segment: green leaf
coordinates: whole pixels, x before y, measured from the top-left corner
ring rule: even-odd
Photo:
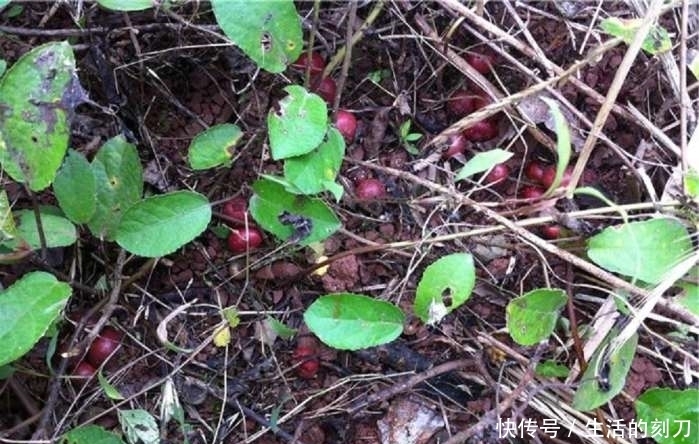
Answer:
[[[267,317],[265,320],[269,327],[273,331],[280,337],[283,339],[289,339],[294,336],[297,332],[297,330],[289,327],[280,321],[272,317]]]
[[[588,240],[588,248],[587,253],[591,260],[605,269],[652,284],[658,284],[669,270],[689,254],[692,250],[692,244],[686,229],[681,223],[673,219],[665,218],[657,218],[644,221],[635,222],[613,227],[609,227]]]
[[[89,222],[95,213],[97,196],[95,177],[90,164],[82,154],[74,150],[69,150],[68,154],[54,181],[53,189],[61,209],[71,221],[81,224]]]
[[[150,8],[154,6],[154,0],[97,0],[97,3],[104,8],[116,11],[141,11]]]
[[[100,385],[108,398],[114,400],[121,400],[126,399],[120,393],[107,379],[103,374],[102,371],[99,371],[97,377],[98,375],[98,380]]]
[[[678,284],[682,289],[682,293],[675,298],[676,302],[684,307],[696,316],[699,316],[699,285],[687,282],[683,282]],[[696,268],[692,277],[695,280],[692,282],[699,282],[699,276],[696,275]]]
[[[320,145],[324,138],[328,127],[327,105],[323,99],[316,95],[308,92],[303,87],[296,85],[290,85],[283,89],[289,94],[280,101],[278,111],[271,108],[267,119],[269,134],[271,154],[274,161],[308,153]]]
[[[691,444],[699,442],[699,391],[695,388],[690,388],[683,390],[675,390],[667,388],[651,388],[637,398],[635,405],[637,416],[637,423],[646,423],[648,436],[660,444]],[[659,424],[668,423],[668,428],[664,430],[653,430],[652,424]]]
[[[75,226],[67,219],[55,213],[56,208],[48,207],[43,207],[39,210],[47,248],[52,248],[69,246],[75,243],[77,239],[77,232]],[[32,210],[22,210],[15,212],[19,223],[18,228],[18,237],[27,244],[34,250],[41,248],[39,234],[35,215]]]
[[[61,444],[123,444],[123,441],[116,435],[97,425],[89,425],[73,429],[65,435],[61,441]]]
[[[215,125],[200,133],[193,139],[189,147],[188,159],[191,168],[195,170],[200,170],[217,167],[221,165],[229,165],[233,156],[233,149],[241,139],[243,134],[239,127],[233,124],[226,123],[218,125]]]
[[[105,143],[99,150],[92,163],[92,169],[95,179],[97,196],[95,212],[92,219],[88,223],[89,230],[97,237],[113,240],[117,228],[124,212],[131,206],[140,200],[143,192],[143,172],[138,153],[135,146],[127,142],[123,136],[116,136]]]
[[[41,45],[22,56],[0,79],[0,163],[7,174],[18,182],[26,183],[32,191],[40,191],[47,187],[53,180],[67,150],[69,135],[68,117],[75,107],[86,98],[75,73],[75,62],[71,46],[66,42]]]
[[[455,180],[457,181],[481,172],[487,171],[496,165],[504,162],[512,157],[513,153],[498,148],[484,152],[478,153],[471,158],[457,174]]]
[[[301,22],[293,2],[289,0],[265,1],[231,0],[211,0],[216,20],[224,33],[264,70],[274,73],[279,73],[285,70],[287,65],[296,60],[301,54],[303,42]]]
[[[567,302],[567,296],[564,291],[557,289],[536,289],[508,302],[506,309],[506,320],[507,328],[514,341],[521,345],[527,346],[534,345],[548,338],[552,333],[561,310]]]
[[[609,340],[619,334],[618,329],[613,329],[606,342],[601,346],[582,377],[580,384],[573,398],[573,407],[578,410],[587,411],[597,408],[610,400],[622,390],[635,353],[638,340],[638,335],[634,335],[621,347],[619,351],[611,355],[608,360],[609,365],[607,371],[603,371],[604,366],[600,360],[608,346]],[[601,382],[605,377],[608,379],[606,388]]]
[[[135,204],[126,211],[117,230],[116,239],[118,244],[131,253],[146,257],[157,257],[170,254],[195,238],[205,230],[211,219],[211,207],[206,197],[198,193],[189,191],[179,191],[150,197]]]
[[[688,67],[690,71],[694,76],[695,78],[699,80],[699,52],[696,52],[691,60],[688,60]]]
[[[558,188],[570,160],[571,152],[571,138],[568,125],[564,116],[560,110],[558,103],[550,98],[542,97],[542,100],[547,104],[554,119],[555,130],[557,137],[557,157],[556,174],[553,182],[546,192],[544,196],[549,195]]]
[[[423,136],[422,134],[416,133],[410,133],[412,134],[408,134],[405,138],[406,141],[410,142],[414,142],[420,140]]]
[[[687,194],[690,198],[695,199],[699,199],[699,171],[690,166],[689,165],[687,172],[684,176],[684,186]]]
[[[330,128],[327,134],[327,139],[316,149],[304,155],[287,159],[284,164],[284,177],[303,194],[309,195],[319,193],[327,189],[326,183],[335,181],[344,157],[345,149],[344,139],[338,130]]]
[[[5,73],[7,65],[7,63],[4,59],[0,59],[0,77]]]
[[[0,244],[15,239],[18,235],[17,229],[14,216],[12,210],[6,191],[4,189],[0,191]]]
[[[557,378],[563,378],[567,377],[570,371],[566,366],[555,361],[548,360],[539,363],[536,367],[535,372],[538,376],[544,377]]]
[[[634,39],[642,23],[642,19],[622,19],[615,17],[603,19],[599,27],[606,33],[622,39],[625,43],[630,44]],[[652,25],[642,44],[642,49],[652,55],[662,53],[670,50],[673,45],[667,30],[661,26],[657,25]]]
[[[120,424],[128,442],[132,444],[142,442],[142,444],[158,444],[160,441],[158,426],[153,416],[148,411],[141,409],[136,409],[132,410],[118,410],[118,415]]]
[[[0,293],[0,345],[0,365],[4,365],[17,359],[30,350],[46,332],[49,327],[58,317],[65,306],[71,294],[71,289],[69,285],[59,281],[51,274],[44,272],[29,272],[12,285]]]
[[[304,217],[310,220],[312,228],[309,236],[300,240],[300,245],[306,245],[326,239],[341,227],[341,223],[329,207],[319,199],[315,199],[304,196],[297,196],[285,190],[283,186],[267,179],[256,181],[253,185],[254,194],[250,200],[250,212],[256,222],[263,228],[283,240],[290,238],[294,232],[291,226],[282,224],[279,220],[279,216],[285,211],[291,214]]]
[[[356,350],[381,345],[392,341],[400,335],[403,329],[404,315],[400,309],[387,302],[374,299],[368,296],[349,293],[341,293],[321,296],[304,312],[304,320],[309,329],[323,342],[331,347],[342,350]]]
[[[440,258],[426,268],[417,287],[414,308],[415,313],[421,320],[429,325],[437,324],[445,316],[463,304],[469,299],[475,284],[475,268],[472,255],[465,253],[455,253]]]

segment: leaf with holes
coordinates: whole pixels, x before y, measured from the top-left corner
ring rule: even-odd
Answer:
[[[506,323],[509,332],[514,341],[521,345],[529,346],[536,344],[549,337],[553,331],[560,314],[560,310],[565,306],[567,299],[566,293],[558,289],[536,289],[510,301],[506,308]]]
[[[90,164],[84,155],[74,150],[70,150],[67,155],[62,166],[58,172],[53,184],[53,189],[60,206],[68,218],[75,223],[87,223],[94,215],[97,203],[97,193],[94,173]]]
[[[637,33],[641,26],[642,19],[623,19],[615,17],[609,17],[601,21],[600,28],[606,33],[623,39],[625,43],[629,44],[634,40]],[[652,25],[642,44],[642,49],[648,53],[653,55],[669,51],[672,47],[672,41],[667,30],[659,25]]]
[[[678,220],[667,218],[656,218],[650,220],[634,222],[604,229],[603,231],[589,239],[587,253],[591,260],[605,269],[625,275],[652,284],[658,284],[669,270],[692,252],[692,243],[686,228]]]
[[[31,272],[24,275],[12,285],[0,293],[0,341],[3,345],[0,349],[0,366],[15,360],[30,350],[45,333],[64,308],[71,294],[71,289],[69,285],[59,281],[51,274],[44,272]]]
[[[327,131],[328,125],[327,105],[323,99],[316,95],[308,92],[303,87],[296,85],[289,85],[284,90],[289,94],[280,101],[278,110],[271,109],[267,119],[271,152],[273,160],[279,160],[308,153],[318,147],[323,140]]]
[[[345,350],[356,350],[381,345],[392,341],[400,335],[403,329],[404,315],[400,309],[385,301],[381,301],[364,295],[348,293],[341,293],[321,296],[304,312],[304,320],[309,329],[325,344],[336,349]]]
[[[212,0],[213,11],[217,22],[225,34],[264,70],[274,73],[279,73],[285,70],[287,65],[296,60],[301,54],[303,41],[301,22],[293,1],[289,0],[261,1],[237,0]]]
[[[455,253],[440,258],[426,268],[418,285],[414,305],[415,314],[427,324],[432,325],[439,323],[442,318],[466,302],[470,297],[475,284],[475,268],[472,255],[465,253]]]
[[[281,184],[266,179],[256,181],[253,185],[254,194],[250,200],[250,213],[258,224],[264,229],[272,233],[282,240],[286,240],[296,233],[292,224],[283,224],[279,218],[285,211],[296,218],[307,220],[310,226],[307,235],[299,240],[299,245],[306,245],[326,239],[341,227],[341,223],[329,207],[321,200],[289,193]]]
[[[309,153],[287,159],[284,164],[284,177],[303,194],[316,194],[328,189],[328,183],[334,183],[341,166],[345,151],[344,139],[338,130],[331,127],[328,131],[326,140],[317,148]]]
[[[227,123],[215,125],[200,133],[193,139],[189,147],[188,154],[188,160],[191,168],[195,170],[200,170],[217,167],[221,165],[229,166],[233,155],[233,149],[241,139],[243,134],[239,127],[233,124]]]
[[[131,253],[146,257],[157,257],[169,254],[191,241],[205,230],[211,219],[211,208],[207,198],[199,193],[188,191],[179,191],[145,198],[129,208],[125,213],[118,227],[116,234],[116,240],[118,244]]]
[[[0,79],[0,163],[4,171],[16,181],[26,183],[31,190],[38,191],[47,187],[53,180],[67,150],[69,137],[69,117],[77,105],[85,100],[86,96],[75,73],[75,59],[70,45],[66,42],[41,45],[22,56]]]
[[[96,207],[93,217],[88,223],[89,230],[97,237],[112,240],[124,212],[132,205],[140,200],[143,190],[143,172],[136,147],[132,144],[128,143],[123,136],[116,136],[108,141],[100,148],[91,165],[95,178],[96,192]]]

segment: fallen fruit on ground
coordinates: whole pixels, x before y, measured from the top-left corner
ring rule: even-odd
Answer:
[[[246,228],[234,228],[229,235],[227,241],[229,249],[235,253],[241,253],[258,248],[262,243],[262,234],[260,230],[252,225]]]
[[[122,337],[122,333],[114,328],[109,326],[103,328],[98,337],[91,344],[87,354],[86,359],[89,363],[95,367],[99,367],[111,355],[116,351],[120,344]]]
[[[471,113],[477,109],[477,95],[473,92],[466,89],[459,89],[452,94],[447,101],[446,108],[450,115],[461,118]]]
[[[328,104],[332,104],[334,100],[336,93],[337,87],[335,82],[332,78],[328,77],[322,77],[319,75],[315,75],[311,80],[310,90],[318,95],[324,99]]]
[[[361,181],[357,184],[356,190],[356,194],[359,199],[364,200],[369,200],[383,198],[386,194],[386,189],[384,185],[380,180],[373,178],[368,178]]]
[[[223,220],[229,227],[244,227],[246,223],[249,219],[247,209],[247,201],[241,197],[235,197],[226,202],[223,207],[222,214],[227,218]]]
[[[468,52],[465,58],[468,64],[472,66],[475,70],[482,74],[486,74],[489,73],[495,61],[495,57],[493,55],[486,53]]]
[[[479,121],[463,131],[463,135],[469,140],[473,142],[484,142],[492,139],[496,137],[498,133],[497,123],[494,119],[491,118]]]
[[[553,184],[555,178],[556,172],[556,165],[551,165],[545,168],[541,180],[541,184],[548,188]],[[565,170],[560,183],[559,186],[563,187],[568,185],[570,182],[572,172],[572,168],[568,166]]]
[[[541,232],[543,237],[550,240],[558,239],[561,233],[561,229],[559,225],[553,224],[551,225],[547,225],[541,228]]]
[[[505,180],[509,176],[510,170],[508,166],[504,164],[499,164],[494,166],[485,178],[485,183],[490,184],[494,184],[499,183]]]
[[[300,345],[294,350],[293,357],[295,363],[299,363],[298,367],[296,368],[298,376],[304,379],[311,379],[315,377],[319,369],[320,363],[317,357],[315,357],[317,351],[312,347]]]
[[[301,70],[305,72],[308,66],[310,65],[310,72],[312,75],[319,74],[323,71],[325,67],[325,63],[324,59],[320,54],[315,51],[311,52],[311,58],[308,57],[308,52],[304,51],[299,57],[296,61],[291,64],[293,68]]]
[[[526,186],[521,189],[520,194],[522,198],[527,199],[536,199],[541,197],[544,195],[545,191],[543,188],[535,186]]]
[[[335,116],[334,123],[335,126],[345,139],[346,143],[351,144],[354,140],[356,134],[357,126],[357,121],[353,113],[345,110],[338,110]]]
[[[457,134],[457,135],[449,137],[447,149],[443,153],[443,157],[448,159],[460,154],[464,153],[468,142],[466,138],[461,134]]]
[[[541,183],[544,173],[546,166],[539,162],[535,161],[531,161],[526,165],[524,175],[530,180],[537,183]]]
[[[96,368],[88,362],[84,361],[79,363],[73,371],[73,375],[79,377],[84,378],[88,378],[93,376],[96,372]]]

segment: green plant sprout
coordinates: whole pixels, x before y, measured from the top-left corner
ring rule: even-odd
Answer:
[[[419,133],[411,132],[411,128],[412,122],[409,120],[407,120],[401,124],[399,128],[399,138],[401,146],[403,146],[407,152],[413,155],[419,154],[419,151],[416,146],[415,143],[423,137],[423,134]]]

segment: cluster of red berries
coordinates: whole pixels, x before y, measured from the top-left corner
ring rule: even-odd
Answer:
[[[105,326],[91,344],[84,359],[76,364],[73,370],[73,375],[81,377],[90,377],[94,375],[97,368],[111,356],[118,348],[121,342],[122,336],[121,332],[110,326]]]

